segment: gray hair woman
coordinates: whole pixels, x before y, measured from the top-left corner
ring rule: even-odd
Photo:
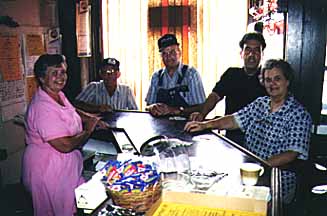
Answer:
[[[293,70],[289,63],[283,60],[275,59],[271,59],[266,62],[262,69],[264,86],[269,96],[260,97],[245,107],[234,113],[221,118],[202,122],[188,122],[185,127],[185,130],[190,132],[216,128],[229,130],[239,128],[245,132],[245,147],[252,152],[266,161],[273,167],[283,167],[298,159],[306,160],[308,156],[310,133],[312,121],[310,115],[305,109],[293,96],[289,91],[290,84],[293,78]],[[283,201],[289,204],[293,199],[295,194],[296,178],[295,173],[283,170],[282,175]]]

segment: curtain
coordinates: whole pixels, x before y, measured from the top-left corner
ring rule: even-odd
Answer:
[[[147,20],[148,2],[145,0],[102,0],[103,16],[102,20],[103,34],[103,54],[104,58],[113,57],[120,61],[120,66],[121,76],[119,79],[120,82],[129,85],[132,89],[136,97],[136,101],[140,109],[143,109],[144,99],[147,91],[148,75],[148,56],[146,48],[148,43],[147,36]]]
[[[235,66],[241,66],[240,50],[238,43],[241,38],[246,31],[247,21],[247,1],[241,0],[232,0],[228,1],[224,0],[166,0],[103,0],[103,37],[104,57],[116,57],[121,63],[121,70],[122,74],[120,81],[126,83],[132,87],[136,96],[137,102],[140,108],[144,109],[145,105],[144,101],[153,72],[163,67],[161,58],[158,48],[157,41],[164,33],[175,33],[182,49],[182,62],[194,66],[200,72],[207,96],[210,93],[222,74],[228,67]],[[182,23],[179,25],[171,25],[171,17],[168,18],[170,7],[187,6],[182,8]],[[159,26],[151,27],[148,14],[149,8],[159,7],[161,20],[159,22]],[[210,113],[209,117],[224,114],[224,102],[220,102],[214,111]],[[186,17],[190,17],[189,21]]]
[[[198,35],[197,52],[198,69],[201,74],[207,96],[209,95],[216,83],[220,78],[224,71],[229,67],[238,67],[242,66],[242,60],[240,57],[240,49],[238,44],[242,37],[246,33],[247,23],[247,1],[241,0],[217,0],[213,1],[201,0],[197,1],[198,12],[197,21],[198,25],[197,34]],[[220,101],[214,110],[210,113],[208,117],[220,116],[224,115],[225,105],[224,101]]]
[[[182,52],[182,62],[197,67],[196,54],[197,50],[191,48],[196,47],[196,40],[197,36],[196,34],[197,28],[196,15],[197,13],[196,0],[149,0],[149,8],[159,7],[163,8],[159,12],[161,13],[159,26],[153,27],[148,29],[148,34],[149,42],[148,46],[149,60],[149,77],[152,77],[153,72],[163,67],[162,62],[157,43],[158,39],[163,35],[167,33],[175,34],[180,45]],[[179,5],[183,7],[178,14],[174,14],[174,10],[177,11]],[[174,17],[169,17],[169,15],[174,15]],[[179,19],[183,20],[179,23]]]

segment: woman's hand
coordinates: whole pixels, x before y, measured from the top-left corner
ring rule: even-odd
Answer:
[[[84,120],[84,130],[89,134],[91,134],[94,130],[96,126],[100,120],[100,117],[92,116],[90,116]]]
[[[81,148],[82,146],[87,140],[91,134],[94,130],[100,118],[98,117],[93,116],[86,118],[84,121],[84,130],[81,132],[73,136],[67,136],[58,138],[51,140],[48,141],[52,147],[53,147],[58,151],[63,153],[67,153],[72,151],[75,149]]]
[[[99,105],[98,110],[100,112],[112,112],[113,110],[111,106],[106,104],[101,104],[103,105]]]
[[[201,131],[207,129],[207,124],[204,122],[190,121],[192,122],[187,122],[184,128],[184,131],[191,132]]]
[[[96,126],[98,127],[96,128],[103,129],[107,129],[111,126],[109,124],[101,120],[99,120]]]

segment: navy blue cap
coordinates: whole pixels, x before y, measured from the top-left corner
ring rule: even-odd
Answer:
[[[101,64],[101,68],[105,67],[106,66],[112,66],[115,70],[119,70],[120,63],[117,59],[113,58],[107,58],[103,60]]]
[[[179,45],[179,43],[178,43],[175,35],[171,34],[165,34],[165,35],[161,37],[158,41],[158,45],[160,53],[164,48],[165,48],[172,45]]]

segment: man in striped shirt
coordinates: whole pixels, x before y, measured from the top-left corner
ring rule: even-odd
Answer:
[[[100,69],[100,77],[103,79],[98,82],[93,82],[89,83],[86,87],[76,98],[75,106],[80,109],[84,110],[88,112],[105,112],[115,110],[137,110],[138,108],[135,101],[135,98],[129,86],[118,83],[117,79],[121,76],[119,69],[120,62],[114,58],[108,58],[103,60]]]
[[[204,103],[205,99],[205,93],[200,75],[196,69],[187,65],[180,63],[181,51],[175,35],[171,34],[166,34],[158,40],[159,51],[161,55],[165,68],[159,70],[154,73],[152,77],[150,86],[145,100],[148,106],[146,109],[154,116],[173,115],[179,115],[184,114],[183,112],[184,108]]]

